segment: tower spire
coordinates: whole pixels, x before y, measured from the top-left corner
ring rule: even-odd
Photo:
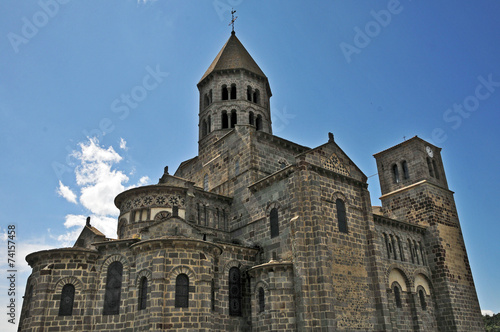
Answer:
[[[234,34],[234,23],[237,18],[239,17],[236,16],[235,18],[234,13],[236,13],[236,10],[232,9],[231,11],[232,17],[232,19],[230,23],[228,24],[232,26],[232,34]]]

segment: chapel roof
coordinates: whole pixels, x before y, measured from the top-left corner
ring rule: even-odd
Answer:
[[[216,71],[232,69],[245,69],[257,75],[267,78],[263,72],[245,48],[236,36],[233,30],[231,35],[215,58],[212,63],[204,74],[199,83],[212,73]]]

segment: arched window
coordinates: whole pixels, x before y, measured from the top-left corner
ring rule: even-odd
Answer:
[[[241,316],[241,299],[242,295],[241,286],[241,279],[240,270],[236,267],[232,267],[229,271],[229,314],[232,316]]]
[[[204,120],[202,122],[202,137],[205,137],[207,134],[207,122],[208,121]]]
[[[394,285],[393,290],[394,291],[395,303],[398,308],[401,308],[402,306],[401,296],[399,287],[396,285]]]
[[[209,104],[209,98],[207,94],[205,94],[204,97],[204,107],[207,107]]]
[[[215,281],[213,278],[211,281],[211,310],[214,311],[215,311]]]
[[[409,176],[408,165],[406,161],[403,161],[402,164],[403,175],[403,179],[409,179]]]
[[[139,287],[138,306],[138,310],[143,310],[147,308],[147,304],[148,284],[148,280],[145,276],[141,278]]]
[[[209,134],[212,130],[211,129],[211,116],[209,115],[207,119],[207,131]]]
[[[384,238],[386,246],[387,254],[387,258],[390,259],[390,247],[387,234],[385,233],[383,233]]]
[[[405,261],[405,260],[402,244],[400,239],[399,236],[396,236],[399,250],[400,258],[401,261]]]
[[[429,157],[427,157],[427,163],[429,171],[430,176],[433,177],[434,177],[434,173],[433,168],[431,161]]]
[[[262,130],[262,117],[261,115],[257,115],[256,122],[256,130]]]
[[[273,208],[270,212],[270,228],[271,238],[273,238],[279,235],[279,225],[278,210],[277,208]]]
[[[119,261],[115,261],[109,265],[107,273],[106,286],[105,290],[104,305],[103,315],[114,315],[119,314],[121,294],[123,267]]]
[[[432,163],[434,171],[434,172],[436,179],[439,179],[440,178],[439,173],[435,159],[432,159]]]
[[[250,125],[254,125],[255,123],[254,117],[254,113],[250,111],[249,114],[249,123]]]
[[[228,90],[226,85],[223,85],[222,88],[222,100],[228,100]]]
[[[411,262],[414,263],[415,261],[413,248],[412,243],[410,239],[408,239],[408,249],[410,253],[411,258]]]
[[[231,87],[230,99],[236,99],[237,95],[236,86],[235,84],[232,84]]]
[[[205,174],[203,181],[203,189],[206,191],[208,191],[209,187],[209,183],[208,174]]]
[[[264,312],[265,310],[265,296],[264,289],[261,287],[259,287],[258,292],[258,296],[259,312]]]
[[[252,100],[252,88],[249,86],[247,86],[247,100],[250,101]]]
[[[237,123],[237,114],[236,110],[232,110],[231,113],[231,128],[234,128]]]
[[[337,199],[336,202],[337,217],[338,223],[339,232],[346,233],[348,233],[347,221],[346,214],[345,204],[341,199]]]
[[[260,102],[260,94],[259,90],[255,90],[253,94],[253,102],[259,104]]]
[[[185,274],[180,274],[176,277],[175,300],[175,307],[181,308],[180,307],[186,308],[188,307],[189,293],[189,279],[187,275]]]
[[[212,89],[210,89],[209,92],[209,104],[211,104],[213,100],[212,97]]]
[[[75,287],[71,284],[67,284],[62,288],[61,295],[59,311],[59,316],[71,316],[73,308],[75,292]]]
[[[221,117],[222,129],[225,129],[229,127],[228,123],[229,123],[228,119],[228,115],[226,111],[223,111]]]
[[[421,289],[419,289],[418,294],[419,292],[419,297],[422,310],[426,310],[427,308],[427,307],[424,291]]]
[[[398,183],[400,182],[399,173],[398,167],[397,164],[394,164],[392,167],[393,177],[393,181],[394,183]]]

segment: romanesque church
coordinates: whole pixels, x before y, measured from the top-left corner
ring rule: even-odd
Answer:
[[[273,135],[270,108],[271,89],[268,79],[233,32],[197,85],[199,92],[199,150],[197,156],[183,162],[172,175],[166,167],[157,184],[134,188],[121,193],[114,200],[119,211],[117,239],[107,238],[88,221],[73,247],[34,252],[25,258],[33,270],[27,282],[19,331],[427,331],[483,331],[482,318],[452,192],[448,187],[440,149],[416,136],[375,154],[381,188],[381,207],[371,206],[366,176],[336,143],[331,133],[323,145],[309,148]]]

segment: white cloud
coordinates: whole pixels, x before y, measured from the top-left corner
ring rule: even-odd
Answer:
[[[493,316],[495,313],[491,310],[481,310],[482,315]]]
[[[138,186],[142,186],[147,185],[150,183],[150,180],[148,176],[144,176],[142,177],[141,177],[139,181]]]
[[[77,197],[75,193],[67,186],[65,186],[60,180],[59,183],[59,187],[57,191],[57,193],[68,201],[75,204],[79,204],[77,202]]]
[[[119,144],[120,149],[122,149],[126,151],[127,149],[128,151],[128,147],[126,146],[127,142],[122,138],[120,138],[120,146]]]

